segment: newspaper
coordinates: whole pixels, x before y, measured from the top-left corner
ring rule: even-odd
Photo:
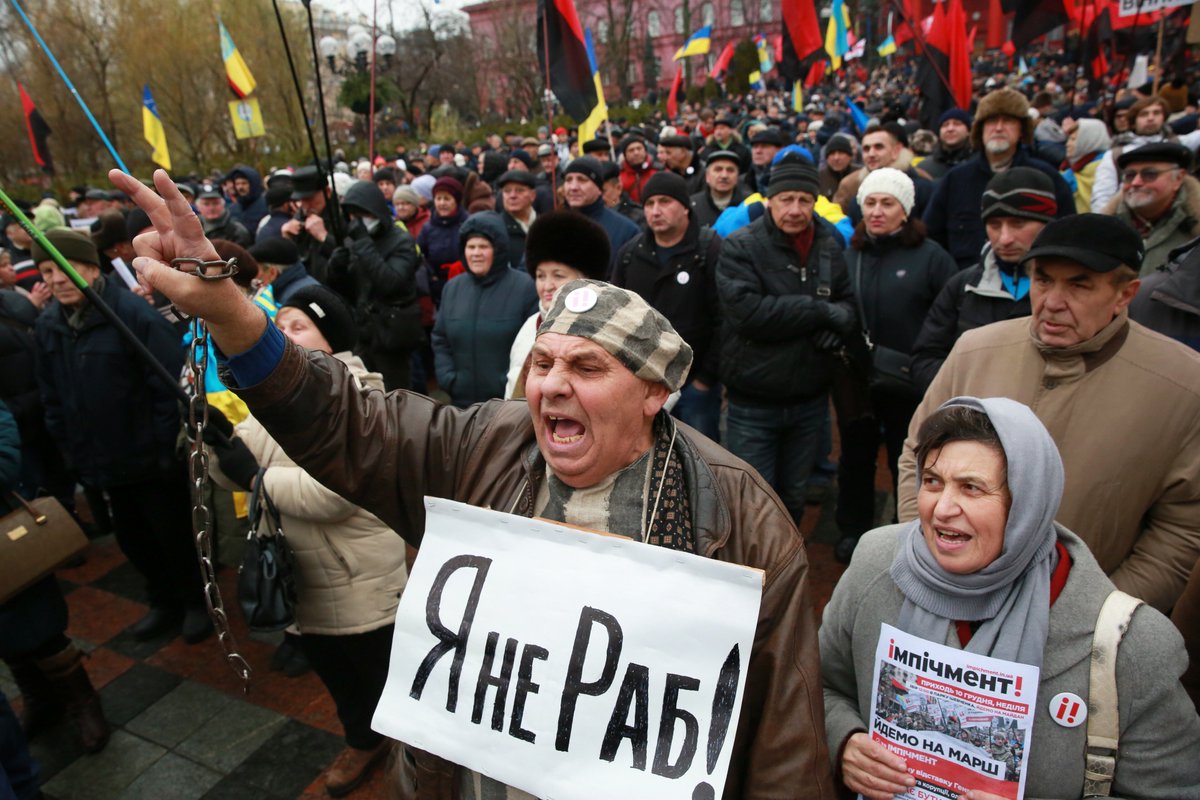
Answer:
[[[943,800],[971,790],[1013,800],[1022,800],[1026,777],[1026,749],[1031,737],[1039,679],[1039,668],[957,650],[916,637],[883,623],[876,652],[870,727],[871,738],[905,759],[917,785],[906,794],[897,795],[898,800]]]

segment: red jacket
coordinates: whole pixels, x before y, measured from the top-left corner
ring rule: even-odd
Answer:
[[[622,166],[619,178],[623,190],[634,203],[641,204],[642,200],[641,192],[645,184],[657,171],[652,165],[648,157],[641,167],[636,168],[625,162]]]

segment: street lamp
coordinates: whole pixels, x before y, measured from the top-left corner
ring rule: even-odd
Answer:
[[[319,40],[318,47],[320,54],[326,61],[331,71],[338,72],[338,60],[339,56],[351,64],[357,72],[366,72],[369,65],[368,60],[372,47],[372,37],[369,31],[361,25],[354,24],[347,28],[345,44],[333,35],[326,35]],[[390,67],[397,48],[396,39],[389,34],[383,33],[374,38],[374,50],[376,55],[384,60],[385,67]]]

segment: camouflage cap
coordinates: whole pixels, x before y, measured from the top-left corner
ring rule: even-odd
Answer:
[[[538,336],[547,333],[557,333],[585,338],[598,344],[641,379],[664,384],[670,391],[680,390],[687,376],[692,362],[692,349],[678,334],[667,319],[637,294],[610,284],[593,280],[575,280],[563,286],[537,332]]]

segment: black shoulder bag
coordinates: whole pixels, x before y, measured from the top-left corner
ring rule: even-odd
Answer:
[[[251,525],[238,580],[238,597],[247,625],[252,631],[267,632],[282,630],[293,623],[296,598],[293,554],[282,529],[280,515],[264,485],[264,469],[260,469],[250,500]],[[260,533],[263,527],[270,529]]]
[[[861,250],[855,250],[855,258],[853,276],[855,296],[861,321],[863,337],[871,358],[871,366],[869,384],[871,392],[892,397],[919,398],[917,390],[912,381],[910,367],[911,357],[908,353],[880,345],[872,339],[868,325],[862,298],[861,266],[862,254]]]

